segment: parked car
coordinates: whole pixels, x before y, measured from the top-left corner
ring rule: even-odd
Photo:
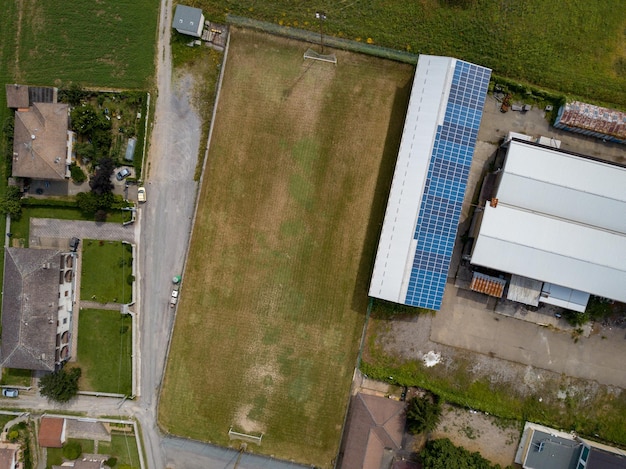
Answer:
[[[19,392],[17,389],[9,388],[3,388],[2,391],[2,395],[5,397],[13,398],[17,398],[19,394]]]
[[[116,175],[116,179],[119,181],[121,181],[127,177],[131,175],[131,173],[129,169],[127,168],[122,168]]]
[[[139,187],[137,193],[138,198],[138,202],[142,203],[146,202],[147,198],[146,197],[146,191],[145,187]]]

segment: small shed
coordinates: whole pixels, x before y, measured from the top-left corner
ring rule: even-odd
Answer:
[[[184,5],[177,5],[173,21],[173,28],[177,30],[179,33],[196,37],[201,37],[204,25],[205,18],[201,9],[191,7]]]
[[[61,448],[66,440],[66,421],[62,418],[43,417],[41,420],[38,438],[39,446],[44,447]]]
[[[128,141],[127,145],[124,159],[127,161],[131,161],[132,162],[134,158],[134,153],[137,140],[135,137],[131,137]]]

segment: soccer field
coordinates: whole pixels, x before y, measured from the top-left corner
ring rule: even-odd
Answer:
[[[159,409],[159,423],[171,433],[228,445],[228,430],[263,435],[261,447],[248,443],[248,450],[329,468],[337,451],[367,304],[367,289],[374,252],[399,143],[413,70],[410,66],[338,51],[338,65],[303,60],[302,55],[309,45],[243,30],[233,31],[212,142],[198,208]]]

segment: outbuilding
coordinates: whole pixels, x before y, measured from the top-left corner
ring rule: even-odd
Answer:
[[[173,21],[173,28],[177,30],[179,33],[195,37],[201,37],[204,25],[205,18],[201,9],[187,6],[185,5],[177,5]]]

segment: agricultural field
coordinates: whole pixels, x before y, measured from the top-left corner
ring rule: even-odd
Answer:
[[[575,97],[602,102],[626,108],[626,10],[618,8],[615,0],[574,1],[570,0],[520,0],[426,0],[415,2],[400,0],[371,0],[364,2],[294,2],[290,0],[275,0],[255,3],[245,0],[198,0],[193,6],[203,7],[206,17],[221,21],[228,13],[263,20],[286,26],[319,31],[319,24],[315,18],[315,11],[324,10],[327,18],[323,26],[326,34],[417,53],[448,55],[490,67],[498,74],[537,85]]]
[[[112,2],[81,0],[70,2],[58,0],[39,2],[33,0],[20,2],[1,0],[0,5],[4,11],[7,6],[11,16],[5,16],[5,24],[13,23],[16,37],[10,38],[2,55],[8,59],[6,63],[12,81],[29,84],[56,85],[62,83],[75,82],[90,86],[124,88],[146,88],[152,85],[159,4],[153,0],[123,0]]]
[[[234,30],[188,258],[160,403],[159,422],[167,432],[228,446],[228,429],[263,436],[260,447],[249,443],[247,449],[322,467],[330,467],[336,455],[367,306],[369,276],[401,134],[414,67],[355,54],[337,52],[338,65],[302,60],[307,44],[241,30]]]

